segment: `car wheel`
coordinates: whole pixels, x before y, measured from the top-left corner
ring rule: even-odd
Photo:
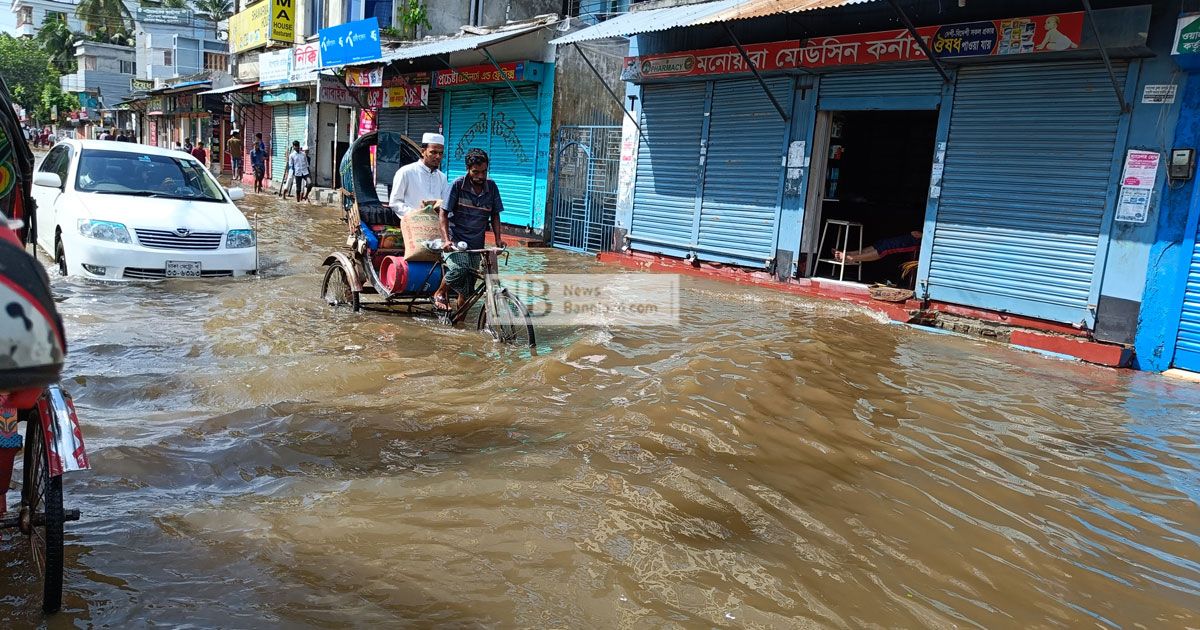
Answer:
[[[60,273],[64,277],[68,275],[68,271],[64,248],[61,238],[57,238],[55,248],[55,257]]]

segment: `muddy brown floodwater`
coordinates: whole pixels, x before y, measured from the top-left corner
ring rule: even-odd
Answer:
[[[682,280],[683,320],[677,328],[541,330],[539,356],[495,346],[478,333],[397,316],[333,311],[317,298],[322,255],[344,243],[337,211],[255,198],[244,205],[260,212],[262,278],[111,286],[54,277],[71,344],[65,385],[76,396],[95,470],[66,478],[66,502],[84,515],[68,527],[65,607],[50,627],[144,625],[254,628],[371,626],[591,628],[632,627],[1194,627],[1200,624],[1200,389],[1155,377],[1067,363],[982,342],[881,323],[857,308],[698,279]],[[0,625],[14,627],[41,622],[22,542],[9,532],[0,545]],[[525,271],[605,273],[618,271],[562,250],[528,250],[514,254],[511,265]]]

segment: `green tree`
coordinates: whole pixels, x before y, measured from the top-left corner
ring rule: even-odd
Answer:
[[[50,117],[50,107],[57,104],[60,117],[65,116],[67,112],[78,107],[77,98],[63,92],[59,84],[59,73],[52,64],[50,57],[34,39],[16,39],[4,32],[0,36],[0,73],[9,87],[13,100],[34,114],[39,121],[48,121]]]
[[[233,13],[233,2],[230,0],[195,0],[195,9],[198,15],[211,23],[215,34],[218,29],[218,24],[222,21],[228,19]]]
[[[161,6],[164,8],[188,8],[187,0],[164,0]]]
[[[133,16],[122,0],[81,0],[76,9],[76,15],[83,22],[84,32],[93,35],[99,33],[107,37],[121,32],[130,30],[129,26]]]
[[[82,38],[79,34],[72,32],[64,20],[47,20],[37,33],[35,40],[43,51],[49,55],[51,63],[60,73],[67,74],[75,72],[76,68],[75,49],[75,42]]]

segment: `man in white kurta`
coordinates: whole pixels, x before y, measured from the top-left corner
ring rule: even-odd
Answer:
[[[440,168],[444,153],[444,138],[441,134],[425,133],[422,139],[422,158],[399,169],[395,174],[389,199],[389,207],[400,217],[411,211],[420,207],[426,201],[435,200],[443,204],[449,193],[448,177]]]

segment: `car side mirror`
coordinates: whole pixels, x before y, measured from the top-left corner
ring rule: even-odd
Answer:
[[[231,201],[239,201],[245,199],[245,191],[241,188],[228,188],[227,192]]]
[[[63,188],[63,183],[58,174],[50,172],[40,171],[35,173],[33,181],[34,185],[59,189]]]

